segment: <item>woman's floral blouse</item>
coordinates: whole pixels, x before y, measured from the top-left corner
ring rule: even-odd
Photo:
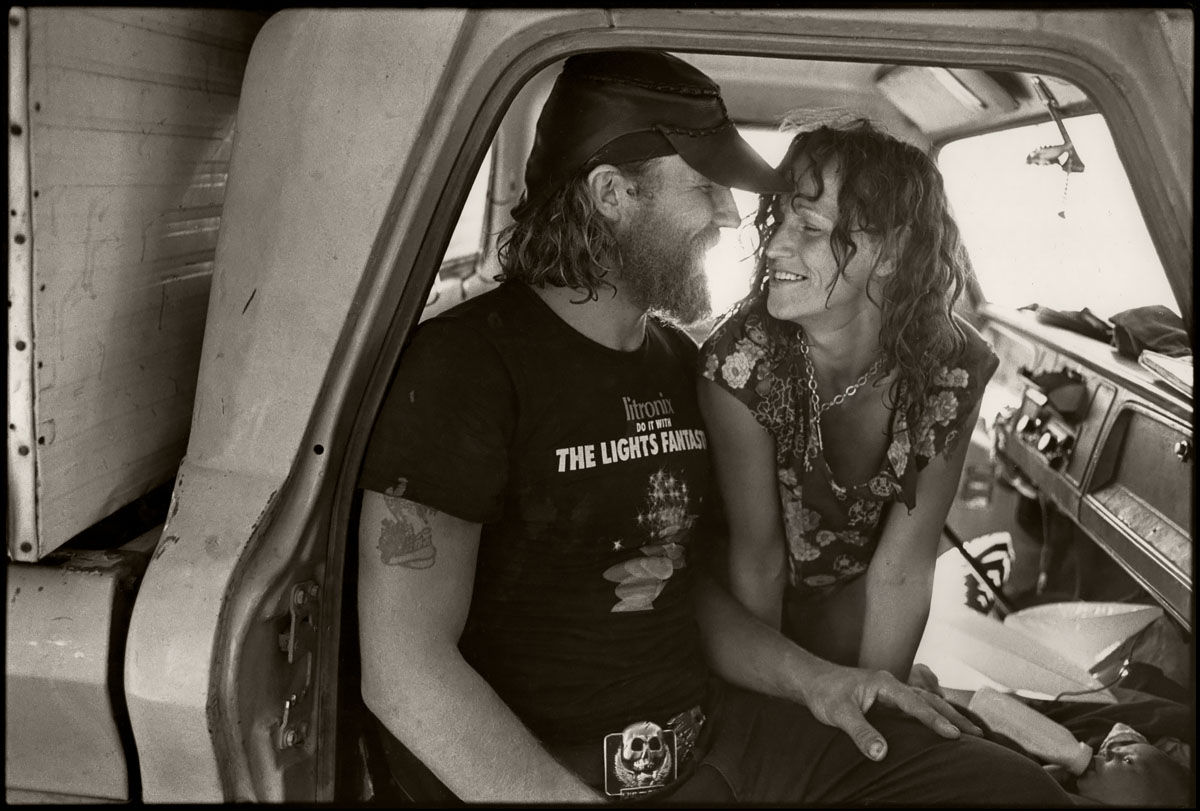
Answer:
[[[949,455],[959,440],[968,441],[974,425],[965,425],[999,361],[982,337],[971,326],[960,320],[969,344],[956,366],[941,369],[915,427],[909,424],[916,406],[901,388],[891,420],[887,452],[881,470],[864,482],[839,482],[834,479],[823,454],[805,466],[808,396],[804,381],[804,365],[794,325],[772,320],[759,297],[736,308],[718,325],[701,350],[701,373],[734,395],[776,439],[777,478],[788,548],[790,599],[813,596],[865,572],[878,543],[886,505],[899,500],[910,510],[914,507],[917,475],[938,453]]]

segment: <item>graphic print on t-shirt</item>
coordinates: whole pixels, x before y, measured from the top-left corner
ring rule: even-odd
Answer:
[[[698,497],[690,492],[684,470],[663,463],[647,475],[635,471],[646,470],[648,458],[708,449],[704,429],[676,427],[677,409],[668,395],[658,392],[645,400],[623,395],[613,406],[620,409],[617,423],[624,426],[623,436],[598,438],[595,442],[555,449],[554,469],[560,474],[571,474],[603,466],[630,464],[630,475],[646,475],[647,479],[641,489],[641,505],[635,521],[632,515],[627,525],[634,528],[631,537],[610,537],[611,552],[629,551],[634,557],[605,569],[602,577],[617,584],[615,591],[618,601],[611,612],[649,611],[674,572],[685,565],[684,547],[689,531],[698,518]]]
[[[645,533],[639,550],[644,557],[630,559],[609,568],[602,574],[606,579],[618,583],[615,592],[620,601],[610,610],[614,612],[653,610],[653,601],[661,592],[674,571],[685,566],[684,547],[688,533],[698,516],[692,512],[687,483],[677,479],[668,471],[660,469],[651,475],[646,490],[645,506],[637,518],[638,529]]]
[[[616,464],[658,455],[693,450],[703,450],[707,448],[706,436],[703,430],[672,427],[674,408],[670,399],[660,392],[657,398],[641,402],[629,397],[621,397],[621,404],[628,430],[626,435],[618,438],[604,438],[597,442],[556,449],[556,470],[560,473],[591,469],[601,465]]]

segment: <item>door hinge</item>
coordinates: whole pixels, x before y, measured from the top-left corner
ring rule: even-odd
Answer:
[[[305,581],[293,585],[290,596],[289,614],[290,620],[289,631],[279,637],[280,650],[286,653],[291,672],[287,696],[284,701],[276,743],[280,750],[302,746],[307,736],[312,706],[311,691],[317,636],[317,627],[320,587],[313,581]]]

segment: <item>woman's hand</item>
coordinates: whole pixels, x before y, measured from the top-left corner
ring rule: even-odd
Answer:
[[[824,663],[822,668],[815,668],[806,680],[804,703],[820,722],[839,728],[848,734],[865,756],[873,760],[881,760],[887,753],[887,740],[865,719],[865,714],[876,702],[894,707],[918,720],[943,737],[956,738],[964,733],[981,736],[982,730],[954,709],[945,699],[930,690],[907,686],[885,671],[873,671]]]

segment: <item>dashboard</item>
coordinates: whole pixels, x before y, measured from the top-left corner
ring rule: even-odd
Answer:
[[[1112,346],[1081,334],[1039,322],[1032,313],[982,306],[987,322],[981,330],[1002,360],[989,388],[990,408],[1002,407],[995,428],[997,453],[1114,559],[1190,633],[1192,625],[1192,540],[1194,536],[1194,441],[1192,400],[1134,361],[1119,355]]]

